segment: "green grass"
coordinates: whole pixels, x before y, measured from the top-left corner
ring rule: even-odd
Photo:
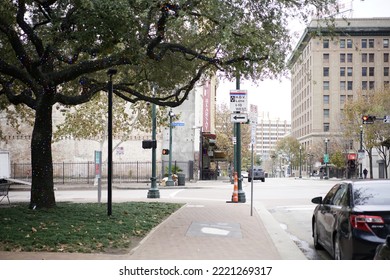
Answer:
[[[10,207],[0,207],[0,251],[26,251],[67,252],[77,252],[86,253],[99,252],[128,251],[131,247],[135,246],[134,242],[145,236],[149,231],[182,206],[181,204],[152,202],[129,202],[127,203],[113,203],[112,208],[112,216],[107,216],[107,208],[105,204],[89,203],[57,203],[57,207],[50,209],[34,210],[28,209],[28,204],[15,204]]]

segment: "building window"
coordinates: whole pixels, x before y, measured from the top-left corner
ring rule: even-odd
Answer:
[[[345,54],[340,54],[340,63],[345,63]]]
[[[367,63],[367,53],[362,53],[362,63]]]
[[[369,84],[369,89],[372,90],[375,88],[375,82],[374,81],[370,81]]]
[[[325,104],[329,104],[329,95],[323,95],[323,103]]]
[[[323,42],[323,48],[325,49],[329,48],[329,39],[324,39]]]
[[[324,132],[328,132],[330,129],[330,124],[329,123],[325,123],[323,124]]]
[[[323,90],[329,90],[329,81],[324,81],[323,84]]]
[[[389,48],[389,39],[383,39],[383,48]]]
[[[389,62],[389,53],[384,53],[384,62]]]
[[[367,67],[362,67],[362,74],[363,78],[365,76],[367,76]]]
[[[351,39],[347,39],[347,48],[352,48],[353,46],[353,40]]]
[[[340,95],[340,105],[344,105],[345,103],[346,96],[344,95]]]
[[[353,68],[352,67],[348,67],[347,70],[348,76],[352,76],[353,74]]]
[[[323,62],[325,63],[329,63],[329,54],[328,53],[324,53],[323,56]]]
[[[352,63],[353,61],[353,54],[352,53],[348,53],[347,56],[347,62]]]
[[[353,90],[353,81],[348,81],[347,84],[347,89],[349,90]]]
[[[345,90],[346,88],[346,82],[344,81],[340,81],[340,90]]]
[[[361,48],[367,48],[367,39],[361,39]]]
[[[340,48],[345,48],[345,39],[340,39]]]
[[[324,118],[329,118],[329,111],[331,110],[327,109],[325,109],[324,108],[323,113]]]
[[[329,67],[323,67],[323,75],[324,77],[328,77],[329,75]]]
[[[389,88],[390,82],[388,81],[384,81],[384,87],[385,89]]]
[[[367,90],[367,81],[362,81],[362,90]]]
[[[369,62],[374,62],[374,53],[370,53],[369,56]]]
[[[340,67],[340,75],[341,77],[345,76],[345,67]]]
[[[369,39],[369,48],[374,48],[374,44],[375,40],[373,39]]]
[[[389,76],[389,67],[384,67],[384,76]]]
[[[369,76],[374,76],[374,69],[376,68],[372,67],[369,67]]]

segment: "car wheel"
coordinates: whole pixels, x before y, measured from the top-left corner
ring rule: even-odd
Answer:
[[[340,249],[340,245],[339,236],[337,233],[334,240],[334,259],[337,260],[342,260],[341,252]]]
[[[318,239],[318,232],[317,225],[316,221],[314,221],[313,226],[313,241],[315,249],[318,249],[319,250],[324,248],[319,244]]]
[[[251,178],[249,176],[248,178],[248,182],[251,182]]]
[[[265,182],[265,179],[262,179],[262,182]]]

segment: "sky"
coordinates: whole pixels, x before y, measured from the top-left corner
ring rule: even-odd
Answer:
[[[280,80],[266,80],[258,82],[257,84],[252,81],[240,81],[240,89],[247,90],[248,108],[250,104],[257,105],[260,118],[263,112],[265,118],[277,119],[291,121],[290,90],[290,81],[287,77]],[[343,0],[339,3],[344,3],[346,8],[349,11],[344,13],[345,16],[355,18],[380,17],[390,17],[390,0]],[[235,82],[220,81],[220,84],[217,90],[217,104],[226,103],[230,109],[230,90],[234,90],[237,87]],[[302,35],[306,26],[298,26],[296,31],[301,35]]]

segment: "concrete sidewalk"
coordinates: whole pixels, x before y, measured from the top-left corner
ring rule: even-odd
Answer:
[[[94,254],[62,253],[30,252],[0,252],[0,259],[5,260],[130,260],[255,260],[307,260],[304,255],[269,212],[259,203],[255,204],[252,217],[249,203],[228,203],[221,201],[182,201],[175,199],[174,203],[183,202],[184,206],[177,211],[155,228],[129,252],[117,254],[116,253]],[[210,184],[195,184],[187,187],[206,187]],[[173,202],[166,199],[160,199],[161,202]]]

